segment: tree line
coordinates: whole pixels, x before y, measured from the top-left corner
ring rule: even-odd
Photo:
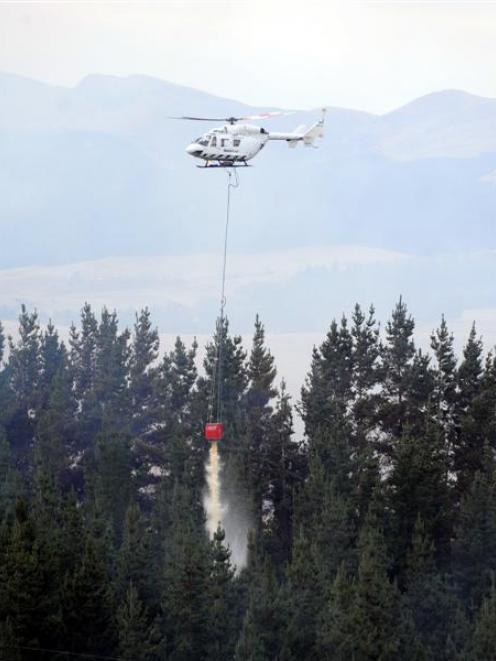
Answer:
[[[52,322],[42,329],[37,314],[22,306],[16,338],[6,337],[0,323],[0,660],[21,661],[107,657],[129,661],[246,661],[485,660],[496,658],[496,480],[494,447],[496,439],[496,356],[485,350],[474,325],[458,358],[445,318],[432,334],[429,354],[414,346],[414,320],[401,298],[381,332],[372,307],[366,313],[357,304],[351,316],[332,321],[320,346],[314,348],[309,372],[296,404],[279,381],[262,322],[256,317],[252,343],[246,350],[240,337],[231,335],[227,319],[218,325],[199,370],[196,341],[187,347],[180,338],[166,352],[159,352],[159,338],[148,308],[138,313],[132,329],[120,329],[116,313],[104,308],[98,316],[87,303],[64,343]],[[222,342],[222,404],[225,438],[220,444],[223,484],[243,495],[252,520],[246,567],[235,569],[222,527],[208,539],[203,506],[207,444],[203,437]],[[294,439],[294,412],[304,419],[304,439]]]

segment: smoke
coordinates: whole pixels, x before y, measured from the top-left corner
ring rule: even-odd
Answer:
[[[211,537],[220,525],[225,531],[227,544],[231,552],[231,559],[237,570],[241,570],[247,564],[248,546],[248,534],[251,528],[250,500],[247,492],[241,485],[240,480],[236,479],[235,472],[224,466],[220,459],[218,447],[218,443],[212,442],[209,449],[209,455],[206,467],[207,487],[204,497],[204,506],[207,517],[206,525],[208,533]]]

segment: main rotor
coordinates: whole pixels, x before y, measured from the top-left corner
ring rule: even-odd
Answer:
[[[223,122],[232,125],[236,124],[237,122],[249,120],[264,120],[279,116],[293,114],[292,112],[278,111],[274,111],[272,112],[264,112],[256,114],[238,117],[233,116],[221,118],[188,116],[181,116],[169,117],[169,119],[185,120],[190,121],[217,122]]]

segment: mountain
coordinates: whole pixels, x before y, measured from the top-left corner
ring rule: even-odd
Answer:
[[[161,254],[213,249],[217,245],[223,211],[224,174],[198,171],[183,147],[207,125],[170,120],[167,116],[191,114],[220,116],[258,110],[239,103],[144,76],[117,77],[93,75],[72,88],[54,87],[4,73],[0,78],[0,213],[3,238],[0,249],[1,266],[59,263],[112,256]],[[284,144],[273,144],[254,161],[255,167],[242,175],[231,245],[241,250],[261,250],[317,244],[354,243],[423,254],[494,246],[492,227],[496,203],[494,182],[489,178],[496,170],[496,101],[450,91],[425,96],[383,117],[344,109],[329,109],[326,138],[319,150],[288,151]],[[311,112],[273,120],[274,127],[283,129],[314,120]],[[287,201],[283,211],[279,201]]]
[[[382,116],[341,108],[329,108],[325,138],[318,149],[288,149],[284,143],[271,144],[253,161],[254,167],[240,170],[240,187],[233,192],[228,265],[228,310],[237,327],[246,332],[258,310],[272,332],[284,334],[314,331],[358,301],[364,306],[374,301],[383,319],[401,293],[412,306],[417,319],[428,328],[436,324],[442,312],[456,324],[466,326],[475,310],[485,319],[486,339],[496,338],[496,302],[491,284],[496,280],[496,101],[457,91],[432,93]],[[91,75],[72,88],[53,86],[4,73],[0,77],[0,319],[14,319],[21,301],[38,308],[43,318],[51,316],[63,323],[75,318],[84,299],[118,308],[124,320],[132,320],[135,309],[150,304],[164,332],[209,333],[216,312],[225,216],[226,172],[200,170],[184,151],[187,144],[211,125],[168,119],[177,115],[223,116],[243,114],[261,109],[145,76],[118,77]],[[315,121],[316,112],[299,112],[270,121],[276,131]]]

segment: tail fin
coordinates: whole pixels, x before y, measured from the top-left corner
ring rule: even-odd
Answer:
[[[322,110],[322,115],[319,121],[312,125],[302,136],[304,145],[307,146],[314,146],[314,140],[318,138],[324,138],[324,126],[326,109],[324,107]]]
[[[289,139],[287,140],[290,147],[295,147],[301,140],[305,146],[315,146],[314,143],[315,139],[324,137],[324,127],[326,108],[323,108],[320,120],[307,129],[305,125],[300,126],[293,132],[294,138],[293,140]]]

